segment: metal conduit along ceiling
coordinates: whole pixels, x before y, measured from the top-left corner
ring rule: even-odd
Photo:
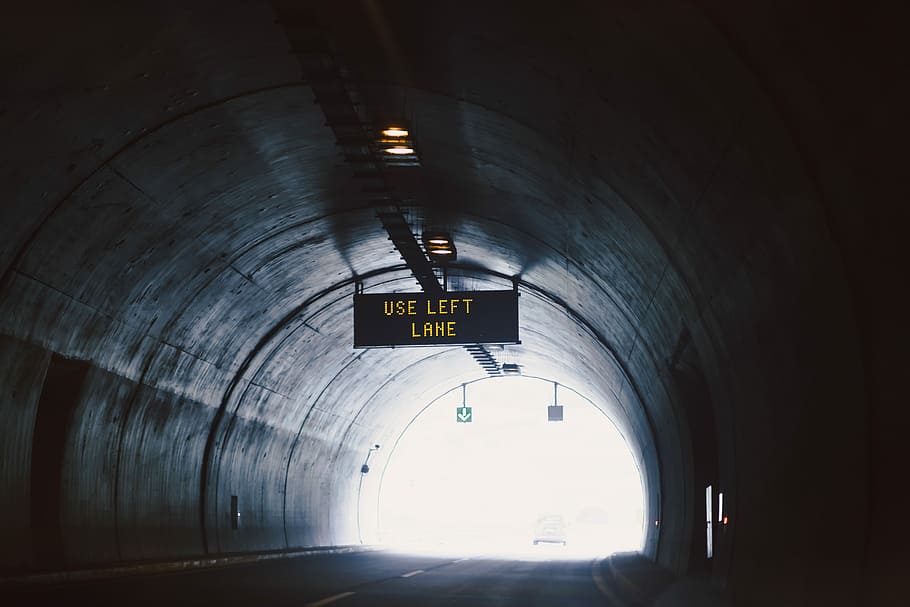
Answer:
[[[0,576],[357,544],[362,465],[383,469],[392,443],[424,403],[505,363],[579,389],[617,423],[643,472],[647,498],[644,555],[675,575],[701,581],[740,604],[886,605],[905,562],[899,531],[867,522],[897,520],[904,507],[890,490],[904,460],[896,429],[907,426],[900,382],[904,305],[892,286],[905,274],[898,156],[901,58],[895,18],[883,13],[701,0],[655,4],[595,3],[290,2],[96,3],[86,7],[37,2],[12,7],[2,23],[0,127]],[[421,247],[421,231],[438,226],[455,240],[458,258],[447,266],[449,290],[519,290],[521,345],[353,349],[353,293],[409,292],[442,278]],[[377,171],[359,133],[384,117],[405,118],[414,132],[420,167]],[[727,529],[705,527],[706,491],[712,516],[722,493]],[[322,46],[299,48],[300,34]]]

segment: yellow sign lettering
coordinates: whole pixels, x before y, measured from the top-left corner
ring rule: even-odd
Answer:
[[[472,298],[456,299],[444,299],[432,300],[427,299],[426,306],[426,311],[427,315],[452,315],[457,313],[463,305],[463,314],[471,314],[471,308]]]

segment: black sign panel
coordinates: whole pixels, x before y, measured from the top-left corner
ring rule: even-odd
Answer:
[[[426,293],[358,294],[354,297],[354,347],[450,345],[489,343],[518,343],[518,292],[510,291],[482,291]]]

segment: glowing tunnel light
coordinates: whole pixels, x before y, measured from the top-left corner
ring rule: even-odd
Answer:
[[[374,132],[374,149],[381,157],[383,164],[396,167],[419,166],[420,162],[416,152],[416,147],[411,135],[411,129],[400,121],[386,123]]]
[[[414,149],[410,147],[404,146],[394,146],[394,147],[385,148],[384,152],[388,154],[399,155],[409,155],[414,153]]]
[[[390,137],[401,138],[409,136],[409,131],[403,128],[396,126],[390,126],[390,127],[381,131],[385,137]]]
[[[431,260],[448,262],[454,260],[457,256],[457,252],[452,237],[447,233],[440,230],[432,230],[424,233],[423,239],[427,253]]]

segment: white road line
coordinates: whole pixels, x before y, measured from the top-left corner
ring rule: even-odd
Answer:
[[[304,607],[321,607],[328,604],[333,602],[355,594],[355,592],[346,592],[338,594],[313,602],[309,603]]]
[[[408,578],[425,572],[424,571],[419,569],[402,575],[400,577],[404,578]]]

